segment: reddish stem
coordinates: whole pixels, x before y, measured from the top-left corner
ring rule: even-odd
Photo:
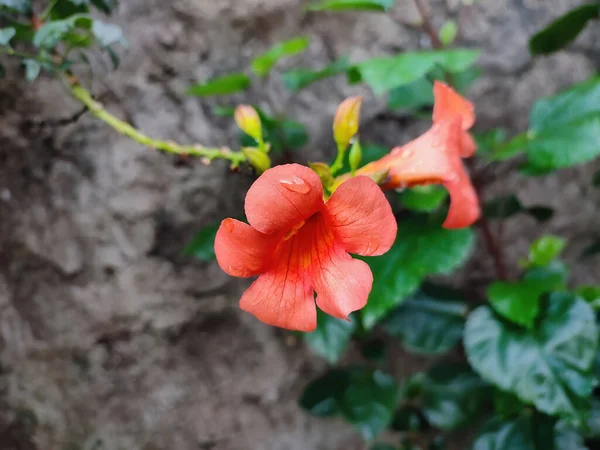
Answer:
[[[431,21],[425,5],[422,0],[414,0],[415,6],[416,6],[421,17],[423,29],[426,32],[430,39],[432,44],[432,47],[436,49],[440,49],[444,47]]]

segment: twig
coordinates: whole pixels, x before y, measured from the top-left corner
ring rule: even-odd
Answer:
[[[439,37],[437,32],[433,26],[425,5],[422,0],[414,0],[415,5],[417,8],[421,18],[424,31],[426,32],[430,39],[432,44],[432,47],[436,49],[440,49],[444,47],[444,46]]]

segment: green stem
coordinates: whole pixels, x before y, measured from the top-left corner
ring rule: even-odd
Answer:
[[[342,169],[343,165],[344,158],[346,153],[347,145],[346,147],[338,145],[338,152],[336,158],[334,162],[331,166],[331,174],[334,175]]]
[[[246,161],[246,157],[240,152],[234,152],[225,147],[219,148],[209,148],[199,145],[187,146],[181,145],[172,141],[168,141],[151,138],[137,129],[108,112],[101,104],[93,99],[91,93],[79,83],[68,82],[67,85],[72,95],[84,105],[85,105],[92,114],[120,133],[143,145],[172,154],[198,156],[206,158],[210,161],[221,158],[230,161],[233,167],[237,167]]]

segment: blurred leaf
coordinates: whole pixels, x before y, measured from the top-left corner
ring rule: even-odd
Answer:
[[[317,354],[323,357],[332,364],[337,362],[345,351],[355,328],[355,321],[352,317],[349,322],[333,317],[318,310],[317,315],[317,327],[315,331],[310,333],[304,333],[304,340]]]
[[[398,449],[394,446],[390,444],[382,443],[377,443],[370,447],[370,450],[396,450]]]
[[[443,430],[453,430],[468,424],[476,418],[486,400],[488,387],[478,375],[471,371],[468,366],[454,365],[435,366],[428,372],[423,385],[423,410],[428,422],[434,426]]]
[[[315,2],[308,6],[308,10],[312,11],[335,10],[333,11],[344,10],[356,10],[379,11],[386,11],[392,8],[396,0],[320,0],[322,1]]]
[[[523,281],[534,282],[546,287],[547,291],[555,290],[557,291],[566,289],[568,278],[568,267],[563,261],[553,260],[548,265],[529,268],[523,275]]]
[[[371,87],[376,95],[380,95],[390,90],[416,81],[423,77],[437,65],[450,72],[462,72],[474,63],[479,55],[479,51],[462,49],[452,49],[450,50],[443,50],[412,52],[406,52],[399,55],[387,57],[381,57],[370,59],[356,65],[356,69],[360,74],[361,79]]]
[[[108,47],[113,44],[117,43],[121,43],[121,45],[126,46],[127,43],[123,35],[120,27],[116,25],[104,23],[98,20],[94,20],[92,27],[92,32],[101,47]]]
[[[465,70],[458,72],[452,74],[452,84],[455,89],[459,92],[464,94],[477,79],[481,76],[482,72],[480,68],[476,67],[470,67]]]
[[[235,107],[225,106],[216,105],[212,107],[211,111],[215,116],[222,117],[232,117],[233,119],[236,108]]]
[[[263,77],[267,75],[279,60],[285,57],[295,55],[304,51],[309,46],[310,42],[309,38],[299,37],[278,43],[269,49],[268,51],[254,59],[251,64],[252,71],[258,75]]]
[[[214,244],[216,234],[221,223],[210,225],[202,228],[185,248],[183,251],[183,256],[191,256],[203,261],[212,261],[215,259]]]
[[[250,85],[251,81],[244,73],[234,73],[211,79],[205,83],[201,83],[194,85],[187,90],[188,94],[198,96],[223,95],[231,94],[246,90]]]
[[[31,12],[32,8],[32,4],[31,0],[0,0],[0,10],[7,8],[22,14],[27,14]]]
[[[555,450],[553,429],[554,423],[554,419],[538,414],[524,414],[509,421],[503,421],[496,417],[489,420],[475,441],[472,450]]]
[[[576,293],[586,301],[592,305],[592,308],[597,309],[597,307],[600,303],[600,286],[589,285],[585,285],[577,288]]]
[[[581,258],[585,259],[596,255],[600,252],[600,239],[598,239],[593,242],[586,247],[583,251],[581,255]]]
[[[314,416],[321,417],[333,416],[339,413],[338,400],[341,396],[348,385],[349,381],[349,374],[347,370],[339,369],[332,369],[322,376],[310,382],[304,390],[299,399],[299,405],[309,413]]]
[[[338,406],[341,413],[347,421],[354,425],[365,440],[372,440],[391,423],[396,405],[398,393],[398,387],[392,377],[380,371],[373,371],[357,368],[349,370],[349,381],[347,386],[339,400]]]
[[[390,428],[395,431],[410,432],[423,431],[429,428],[429,424],[420,410],[414,406],[410,405],[403,405],[395,411],[393,419]]]
[[[529,47],[531,54],[536,55],[553,53],[565,47],[574,40],[585,27],[590,20],[597,19],[600,15],[600,5],[594,3],[590,3],[571,10],[564,15],[557,19],[532,37],[529,42]]]
[[[91,0],[91,3],[97,8],[107,14],[110,14],[118,5],[118,0]]]
[[[350,67],[350,61],[346,58],[341,58],[318,70],[302,69],[296,69],[288,71],[282,74],[282,79],[285,87],[290,90],[296,92],[301,90],[316,82],[336,75],[348,71]]]
[[[493,151],[489,156],[490,161],[504,161],[512,158],[518,156],[526,150],[529,142],[529,136],[525,133],[516,136],[509,140],[509,141],[496,146]]]
[[[385,255],[372,258],[364,258],[370,266],[374,277],[373,287],[367,305],[361,311],[364,326],[368,329],[372,328],[376,322],[405,300],[407,296],[415,292],[426,276],[436,274],[447,274],[465,262],[473,247],[473,232],[469,229],[449,230],[442,228],[437,222],[426,222],[417,218],[399,223],[398,228],[398,237],[393,247]]]
[[[524,209],[521,203],[515,195],[511,194],[506,196],[495,199],[487,203],[484,207],[484,214],[488,217],[494,219],[501,219],[510,217],[520,212]]]
[[[33,44],[37,47],[51,50],[70,32],[76,28],[91,29],[93,21],[87,14],[77,14],[65,19],[47,22],[36,32],[33,38]]]
[[[434,185],[427,185],[425,186],[418,186],[404,190],[400,194],[400,199],[403,206],[410,210],[421,212],[431,212],[437,210],[444,202],[448,196],[447,190],[440,186]]]
[[[584,438],[576,429],[562,421],[561,421],[556,424],[554,440],[554,450],[588,450],[588,447],[585,445]]]
[[[27,81],[32,82],[37,79],[39,75],[41,70],[41,66],[39,62],[35,60],[31,59],[26,59],[22,61],[25,68],[25,76]]]
[[[496,412],[502,419],[506,420],[518,415],[520,413],[525,409],[525,405],[514,395],[510,393],[495,389],[493,398],[494,400],[494,408]]]
[[[377,160],[390,153],[390,149],[386,147],[374,144],[366,144],[362,146],[362,156],[359,168],[369,163]],[[349,162],[345,159],[342,168],[340,171],[342,173],[350,172]]]
[[[572,166],[589,161],[600,155],[600,77],[594,77],[554,96],[541,99],[534,104],[530,117],[530,129],[528,133],[529,138],[526,149],[529,162],[534,168],[545,171]]]
[[[442,43],[445,47],[450,46],[454,41],[456,37],[458,32],[458,28],[457,23],[453,20],[447,20],[441,27],[439,31],[439,38]]]
[[[477,149],[478,155],[483,155],[489,158],[499,147],[505,143],[507,137],[506,134],[506,130],[503,128],[495,128],[482,133],[474,133],[473,136],[477,144]]]
[[[388,95],[388,108],[394,110],[402,110],[417,109],[426,106],[433,105],[433,84],[427,78],[423,77],[404,85],[391,89]]]
[[[9,27],[7,28],[0,28],[0,46],[4,46],[8,45],[10,41],[16,34],[16,32],[15,28]]]
[[[549,235],[545,235],[533,242],[530,248],[528,257],[527,266],[529,267],[542,266],[546,266],[562,252],[566,245],[566,241],[560,237]]]
[[[402,341],[404,347],[411,352],[432,355],[446,352],[452,349],[461,339],[467,312],[467,307],[459,293],[451,289],[434,286],[424,286],[421,291],[412,296],[399,306],[384,323],[384,328],[388,333]]]
[[[553,209],[549,207],[543,206],[534,206],[524,209],[529,215],[533,217],[539,222],[545,222],[549,220],[553,217],[554,213]]]
[[[360,348],[361,355],[366,359],[373,361],[380,361],[384,359],[386,355],[386,343],[383,339],[373,338],[365,341],[361,343]]]
[[[89,12],[88,2],[75,1],[67,0],[57,0],[54,4],[50,12],[49,17],[47,21],[54,21],[58,20],[67,19],[74,15],[79,14],[85,14]]]
[[[466,324],[464,342],[467,357],[472,367],[486,380],[496,385],[499,389],[513,393],[523,402],[534,404],[538,410],[553,415],[580,416],[596,382],[592,369],[598,349],[598,332],[590,306],[582,300],[564,293],[555,293],[550,296],[538,327],[534,330],[512,327],[496,316],[489,307],[483,306],[476,309],[469,317]]]

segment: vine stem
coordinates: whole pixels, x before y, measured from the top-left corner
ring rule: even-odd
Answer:
[[[84,105],[93,115],[118,132],[143,145],[162,151],[173,154],[185,156],[197,156],[205,158],[203,162],[208,163],[215,159],[223,159],[228,160],[234,169],[246,161],[246,157],[240,152],[235,152],[226,147],[216,148],[211,148],[200,145],[181,145],[173,141],[156,139],[149,136],[107,111],[102,104],[94,100],[90,92],[83,86],[79,83],[75,77],[71,76],[67,78],[66,85],[72,96]]]
[[[431,41],[432,47],[436,49],[440,49],[444,47],[432,23],[426,7],[423,0],[414,0],[415,5],[418,11],[422,21],[422,25],[424,30],[427,34]]]

